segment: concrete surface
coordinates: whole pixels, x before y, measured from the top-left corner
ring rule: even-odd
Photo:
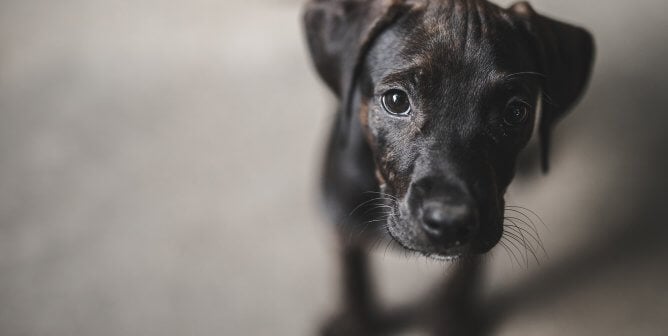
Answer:
[[[318,215],[316,190],[319,156],[329,119],[331,98],[313,73],[305,53],[299,23],[298,1],[189,1],[11,0],[0,2],[0,335],[309,335],[336,305],[336,262],[329,228]],[[661,0],[615,1],[535,0],[537,10],[587,26],[595,33],[599,49],[596,73],[587,98],[559,128],[552,174],[518,182],[510,192],[511,203],[526,206],[539,213],[550,229],[540,228],[550,258],[520,268],[501,250],[494,252],[487,281],[487,297],[502,312],[492,335],[665,335],[668,328],[667,211],[666,107],[668,103],[667,2]],[[420,258],[378,254],[374,261],[383,281],[380,288],[388,302],[400,302],[426,291],[449,267]]]

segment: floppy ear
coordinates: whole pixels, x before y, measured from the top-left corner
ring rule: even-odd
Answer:
[[[511,11],[521,19],[530,36],[530,41],[538,61],[539,71],[545,75],[543,86],[544,97],[539,128],[539,135],[542,153],[542,167],[544,172],[549,171],[549,156],[551,133],[556,122],[560,119],[573,107],[584,92],[590,76],[594,57],[594,43],[592,35],[584,29],[551,19],[536,13],[527,2],[520,2],[510,7]]]
[[[341,116],[344,122],[341,129],[347,129],[352,112],[352,100],[358,74],[366,53],[378,35],[401,15],[413,7],[412,0],[312,0],[307,3],[304,14],[304,22],[308,46],[317,71],[323,80],[340,100]]]

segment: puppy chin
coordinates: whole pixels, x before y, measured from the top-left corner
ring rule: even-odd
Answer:
[[[466,256],[480,254],[473,252],[472,244],[464,244],[447,248],[440,247],[430,242],[428,238],[419,232],[417,228],[417,224],[410,221],[398,219],[394,217],[390,217],[387,221],[387,230],[391,238],[403,248],[412,252],[418,253],[428,258],[440,261],[453,261]]]
[[[418,251],[422,254],[427,257],[435,260],[444,261],[454,261],[461,258],[465,257],[480,254],[475,252],[474,252],[469,243],[465,245],[457,246],[451,248],[445,249],[430,250]]]
[[[403,248],[412,252],[418,253],[428,258],[440,261],[452,261],[469,256],[481,255],[486,253],[496,246],[503,232],[491,232],[482,233],[469,243],[444,248],[434,244],[423,234],[418,230],[418,224],[411,221],[402,219],[395,216],[390,216],[387,220],[386,228],[389,235],[397,244]]]

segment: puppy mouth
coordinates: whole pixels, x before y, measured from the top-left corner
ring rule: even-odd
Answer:
[[[480,234],[468,242],[455,242],[450,246],[443,246],[432,242],[421,234],[418,228],[418,224],[412,220],[399,217],[396,209],[393,210],[386,220],[385,230],[391,239],[404,249],[416,253],[433,260],[450,262],[465,258],[484,254],[496,246],[499,239],[493,239]]]
[[[470,256],[481,254],[480,252],[474,252],[472,243],[455,243],[455,245],[450,247],[440,247],[436,245],[425,243],[421,243],[409,237],[403,238],[409,230],[400,229],[398,224],[403,223],[407,227],[413,226],[409,221],[398,219],[393,215],[390,215],[387,220],[386,230],[390,237],[394,241],[404,249],[437,261],[453,261]]]
[[[451,255],[431,254],[427,254],[421,253],[426,257],[437,261],[446,262],[453,262],[466,257],[467,255],[463,254]]]
[[[498,239],[494,239],[495,234],[486,231],[494,231],[492,221],[482,219],[488,225],[478,225],[476,230],[461,240],[445,233],[437,240],[426,232],[419,213],[409,210],[409,203],[406,198],[401,199],[396,196],[388,195],[386,185],[381,185],[381,197],[385,199],[385,205],[388,210],[385,214],[384,229],[392,240],[404,249],[438,261],[452,261],[470,256],[484,254],[493,248],[497,243]],[[476,216],[476,222],[480,224],[480,217]],[[477,214],[479,210],[474,210]]]
[[[470,248],[470,244],[444,249],[435,249],[412,247],[396,237],[388,230],[389,233],[393,240],[406,250],[417,253],[425,257],[438,261],[452,262],[469,256],[477,255],[479,253],[473,253]]]

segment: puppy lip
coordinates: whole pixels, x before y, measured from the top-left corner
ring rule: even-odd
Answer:
[[[422,255],[435,260],[444,261],[453,261],[466,256],[483,254],[492,248],[480,250],[475,248],[476,242],[474,241],[462,243],[463,242],[458,242],[451,246],[446,248],[435,245],[427,244],[422,245],[422,244],[415,245],[408,240],[400,238],[393,232],[392,227],[398,223],[406,220],[398,218],[396,213],[392,213],[387,219],[387,223],[386,230],[392,240],[399,244],[402,248]]]
[[[463,244],[458,245],[448,248],[443,249],[439,249],[435,251],[422,252],[428,257],[439,259],[458,259],[467,255],[478,254],[471,250],[471,245],[467,243],[462,245]]]
[[[418,253],[428,258],[440,261],[454,261],[467,256],[477,254],[476,252],[472,251],[470,243],[463,244],[443,249],[438,249],[431,246],[420,247],[414,246],[408,246],[411,244],[397,237],[396,237],[388,226],[388,233],[391,238],[403,248],[410,251]]]
[[[442,261],[451,262],[456,261],[465,256],[465,255],[460,254],[452,255],[430,254],[425,254],[426,257],[438,261]]]

